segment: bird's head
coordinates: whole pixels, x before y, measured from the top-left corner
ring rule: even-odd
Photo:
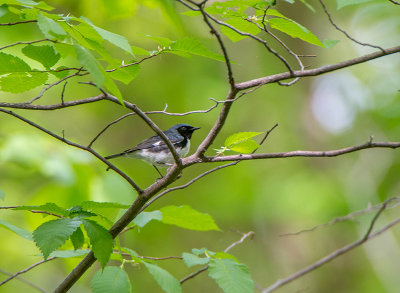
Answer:
[[[181,135],[189,139],[191,138],[192,134],[195,130],[199,129],[201,127],[194,127],[187,124],[177,124],[170,128],[171,131],[176,131]]]

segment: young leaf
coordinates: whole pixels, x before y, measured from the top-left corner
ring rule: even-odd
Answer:
[[[23,229],[13,225],[7,222],[0,219],[0,226],[11,231],[15,233],[21,237],[27,240],[32,241],[33,239],[32,234],[29,232]]]
[[[55,251],[58,248],[65,243],[65,242],[71,235],[82,223],[80,219],[74,219],[62,218],[60,219],[52,220],[44,223],[37,228],[33,233],[33,238],[36,244],[41,251],[45,259],[47,259],[51,252]]]
[[[50,254],[50,257],[65,258],[80,257],[85,255],[89,253],[91,251],[88,249],[79,249],[77,250],[69,250],[55,251]]]
[[[318,46],[323,47],[323,44],[321,42],[313,33],[303,26],[294,21],[290,19],[282,18],[273,18],[268,20],[269,25],[270,23],[271,28],[276,29],[285,33],[289,35],[294,38],[298,38],[311,44],[317,45]]]
[[[109,259],[112,252],[113,244],[113,239],[110,233],[105,228],[94,221],[86,219],[82,219],[82,221],[90,241],[94,255],[99,261],[104,269]]]
[[[37,46],[32,45],[28,45],[23,48],[22,51],[26,56],[41,63],[46,69],[49,69],[53,66],[58,62],[60,58],[60,54],[56,53],[54,47],[49,45]]]
[[[71,234],[70,239],[74,247],[74,250],[78,250],[79,249],[83,246],[84,242],[84,236],[82,231],[80,227],[79,227]]]
[[[62,27],[55,21],[45,16],[41,13],[39,11],[37,18],[37,24],[42,33],[44,34],[46,38],[51,39],[63,39],[66,37],[66,33]]]
[[[182,292],[180,284],[178,280],[174,277],[167,271],[163,269],[156,265],[144,262],[145,263],[143,263],[149,272],[153,277],[157,283],[165,292],[170,293],[178,293]]]
[[[209,265],[209,276],[214,279],[222,290],[227,293],[254,293],[254,283],[249,273],[247,266],[238,263],[234,260],[230,259],[211,259]]]
[[[132,65],[125,67],[121,67],[109,73],[108,74],[114,79],[122,82],[126,84],[128,84],[139,74],[140,70],[140,66],[141,65],[137,64],[136,65]]]
[[[43,211],[56,214],[58,215],[65,216],[68,214],[65,209],[53,203],[50,202],[43,205],[39,205],[35,206],[34,205],[30,206],[19,206],[15,208],[12,209],[14,210],[32,210]]]
[[[257,26],[252,23],[245,20],[245,19],[238,17],[234,17],[236,18],[231,18],[225,21],[228,24],[234,27],[240,31],[254,35],[256,35],[261,31]],[[231,40],[232,42],[236,42],[245,38],[247,38],[247,36],[242,35],[229,28],[225,26],[221,26],[221,32]]]
[[[122,268],[114,266],[107,266],[103,270],[99,270],[95,273],[91,282],[91,286],[94,293],[131,293],[131,284],[128,276],[126,272]]]
[[[37,72],[31,71],[33,72],[14,72],[0,78],[0,90],[6,92],[17,93],[21,93],[32,89],[42,85],[46,82],[48,78],[48,74],[45,72]]]
[[[75,48],[77,56],[77,58],[82,65],[87,69],[92,76],[95,83],[98,87],[100,87],[104,84],[105,76],[105,72],[103,68],[102,68],[100,64],[89,50],[82,46],[76,43],[74,43]]]
[[[21,59],[18,57],[0,52],[0,75],[7,74],[5,73],[21,72],[26,73],[24,72],[32,71],[31,70],[30,66]]]
[[[162,215],[161,211],[157,210],[149,212],[141,212],[133,221],[134,224],[142,228],[143,227],[149,222],[152,220],[155,220],[162,221]]]
[[[215,223],[213,219],[210,215],[201,213],[193,209],[189,206],[167,206],[160,209],[162,216],[162,222],[166,224],[176,225],[176,226],[188,229],[202,231],[216,230],[219,231],[219,227]]]
[[[108,41],[114,45],[131,54],[133,54],[130,46],[128,40],[124,37],[120,35],[110,32],[94,25],[88,18],[82,16],[81,19],[85,20],[89,25],[95,29],[98,34],[104,39]]]
[[[260,145],[255,141],[253,139],[249,139],[235,144],[230,147],[230,150],[240,153],[241,153],[245,154],[250,153],[257,149]]]
[[[224,57],[222,55],[215,53],[207,48],[196,39],[192,38],[183,38],[174,42],[170,45],[170,49],[173,51],[171,52],[175,51],[187,53],[204,57],[220,61],[224,61]]]
[[[201,265],[208,264],[210,260],[210,258],[206,257],[200,257],[196,255],[189,253],[183,253],[182,256],[185,263],[188,267],[191,267],[195,265]]]
[[[257,136],[258,135],[263,133],[261,132],[238,132],[240,133],[236,133],[228,137],[225,141],[224,146],[228,148],[229,148],[235,145],[243,142],[248,140],[253,137]]]

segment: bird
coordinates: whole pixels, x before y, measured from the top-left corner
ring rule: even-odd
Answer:
[[[163,176],[157,167],[169,167],[174,163],[174,159],[168,147],[162,138],[158,135],[155,135],[141,142],[136,146],[119,153],[104,157],[108,160],[119,157],[128,157],[140,159],[153,165],[162,178]],[[190,147],[190,140],[194,131],[200,129],[200,127],[194,127],[187,124],[177,124],[168,129],[163,132],[168,138],[176,150],[176,151],[181,158],[188,154]]]

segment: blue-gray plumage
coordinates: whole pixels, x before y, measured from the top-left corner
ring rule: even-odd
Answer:
[[[160,166],[167,167],[173,164],[174,160],[172,155],[164,141],[156,134],[140,143],[136,146],[123,152],[105,157],[105,159],[110,159],[123,156],[141,159],[155,166]],[[190,140],[192,135],[195,130],[199,129],[199,127],[194,127],[187,124],[177,124],[165,131],[163,131],[175,148],[179,156],[182,157],[186,156],[189,151],[190,145]]]

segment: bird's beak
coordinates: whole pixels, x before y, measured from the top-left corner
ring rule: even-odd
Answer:
[[[200,127],[192,127],[192,131],[194,131],[200,129]]]

